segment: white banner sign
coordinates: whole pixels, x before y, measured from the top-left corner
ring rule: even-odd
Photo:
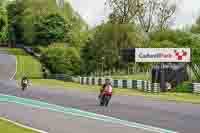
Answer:
[[[135,61],[138,62],[190,62],[191,60],[191,52],[190,48],[136,48],[135,51]]]

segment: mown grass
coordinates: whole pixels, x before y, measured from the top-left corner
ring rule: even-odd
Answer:
[[[200,95],[198,95],[187,93],[171,93],[173,92],[165,93],[161,93],[157,94],[141,92],[137,90],[133,89],[132,89],[114,88],[114,95],[119,95],[136,96],[140,96],[153,99],[160,100],[171,101],[182,102],[186,102],[191,103],[200,104]],[[88,92],[99,92],[100,86],[99,86],[82,85],[78,83],[67,82],[55,80],[41,80],[35,79],[33,80],[32,81],[33,85],[38,86],[46,86],[49,88],[56,89],[54,88],[65,89],[73,89]]]
[[[37,132],[27,129],[19,127],[20,126],[16,126],[16,125],[9,122],[5,121],[0,118],[0,132],[3,133],[37,133]]]
[[[149,73],[134,73],[136,74],[128,75],[114,75],[110,77],[114,79],[131,80],[150,80],[151,78]]]
[[[3,50],[5,51],[9,54],[15,55],[17,59],[17,70],[16,77],[14,78],[18,79],[22,78],[21,77],[25,75],[31,78],[35,78],[35,77],[39,78],[42,77],[42,68],[41,70],[42,65],[41,64],[38,60],[31,56],[26,53],[23,49],[12,48],[8,48]]]

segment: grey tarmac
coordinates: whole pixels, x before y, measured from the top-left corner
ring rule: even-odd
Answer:
[[[87,92],[82,92],[75,90],[66,90],[57,88],[53,89],[49,89],[44,87],[30,87],[27,91],[23,92],[18,88],[14,86],[14,81],[10,82],[10,87],[8,83],[4,86],[5,80],[4,83],[0,82],[0,93],[4,94],[13,95],[19,97],[27,98],[37,100],[44,101],[53,104],[59,105],[65,107],[71,107],[82,110],[95,113],[113,117],[121,119],[139,123],[161,128],[168,129],[182,133],[199,133],[200,129],[199,122],[200,124],[200,106],[197,104],[184,103],[180,103],[165,101],[166,102],[142,97],[120,96],[114,96],[112,99],[110,104],[108,108],[100,107],[98,106],[97,95],[99,94]]]
[[[43,109],[40,109],[22,105],[20,105],[12,103],[0,103],[0,108],[1,106],[0,113],[0,117],[6,118],[21,124],[41,130],[42,130],[49,133],[97,133],[105,132],[103,133],[119,133],[123,132],[130,133],[152,133],[154,132],[144,131],[140,129],[128,127],[116,124],[101,122],[103,121],[98,121],[81,117],[74,116],[72,115],[68,115],[51,111]]]
[[[0,80],[10,80],[13,76],[14,78],[14,75],[16,71],[16,60],[15,56],[5,54],[1,52],[0,53]]]

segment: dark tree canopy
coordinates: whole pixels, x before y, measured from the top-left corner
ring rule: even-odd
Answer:
[[[57,14],[52,14],[40,19],[40,22],[35,24],[34,26],[35,28],[35,40],[34,42],[38,44],[50,44],[54,42],[64,42],[67,37],[67,34],[69,29],[69,25],[66,24],[65,19],[61,16]]]

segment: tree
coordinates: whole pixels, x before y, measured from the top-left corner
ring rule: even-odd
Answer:
[[[23,19],[22,20],[23,16],[23,13],[25,9],[25,6],[23,2],[20,2],[18,3],[14,1],[13,1],[9,3],[8,4],[6,8],[8,15],[8,24],[9,38],[10,40],[15,41],[16,37],[18,42],[22,42],[23,40],[23,27],[22,23],[21,23]]]
[[[6,14],[5,10],[1,7],[0,8],[0,32],[4,30],[3,29],[6,25]]]
[[[112,12],[110,15],[110,21],[113,23],[123,24],[134,23],[139,23],[143,31],[147,33],[155,29],[160,30],[165,30],[171,23],[176,10],[176,4],[175,2],[171,2],[171,0],[108,0],[109,6],[111,8]]]
[[[141,4],[140,0],[107,0],[107,2],[112,11],[112,13],[110,15],[110,20],[115,23],[122,24],[126,24],[134,22],[134,19],[137,14],[140,10],[142,6],[142,2]]]
[[[66,74],[70,76],[75,75],[79,75],[80,73],[80,55],[78,51],[75,48],[71,47],[67,47],[63,45],[57,44],[53,44],[55,45],[50,45],[44,52],[42,55],[43,59],[42,60],[50,70],[52,73],[59,74]]]
[[[149,47],[159,47],[160,44],[160,47],[165,47],[163,46],[171,47],[181,47],[198,48],[200,45],[200,39],[199,35],[194,34],[189,32],[186,32],[178,30],[165,30],[167,31],[162,31],[152,32],[150,35],[151,42],[150,43]],[[164,45],[163,43],[164,40]],[[176,43],[176,46],[175,45]]]
[[[137,14],[138,19],[142,29],[147,33],[155,29],[155,28],[160,31],[167,29],[171,22],[176,10],[176,3],[169,0],[144,0],[144,3],[141,10],[140,10],[141,12]]]
[[[67,2],[64,3],[64,7],[60,8],[56,5],[56,1],[54,0],[21,0],[16,3],[14,0],[9,3],[7,8],[9,16],[9,21],[10,29],[14,29],[14,31],[13,31],[16,35],[17,40],[25,44],[35,44],[36,36],[37,35],[38,35],[35,31],[39,29],[34,26],[42,25],[42,24],[47,17],[48,16],[57,14],[58,15],[64,19],[66,24],[67,24],[66,29],[62,29],[71,33],[72,30],[76,29],[77,30],[73,32],[80,32],[86,24],[84,22],[82,18],[72,9],[71,5]],[[71,40],[69,41],[70,37],[66,37],[64,40],[70,42]],[[71,25],[70,26],[70,27],[67,26]],[[60,39],[57,40],[60,41]]]
[[[70,23],[71,27],[70,27],[68,42],[69,46],[75,47],[79,49],[80,48],[85,45],[86,41],[89,36],[89,32],[87,28],[86,29],[87,25],[84,21],[82,23],[82,20],[75,17]]]
[[[168,40],[166,40],[159,42],[155,41],[151,41],[150,45],[148,46],[155,48],[176,48],[177,46],[177,44]]]
[[[166,40],[173,41],[171,42],[176,42],[177,38],[177,33],[179,33],[174,30],[169,29],[165,31],[159,31],[151,32],[149,35],[150,39],[155,41],[160,42]]]
[[[65,21],[63,17],[57,14],[51,14],[43,18],[41,18],[40,22],[35,24],[34,26],[35,28],[35,40],[34,42],[38,44],[50,44],[54,42],[65,42],[63,41],[67,38],[69,27],[69,26]]]
[[[132,24],[128,25],[124,24],[116,24],[106,23],[108,24],[103,24],[95,28],[93,37],[89,40],[88,40],[86,44],[82,49],[81,53],[81,57],[84,61],[84,65],[81,67],[87,69],[84,71],[89,72],[93,72],[98,69],[102,69],[109,70],[114,68],[118,68],[120,67],[119,62],[120,64],[120,49],[122,48],[126,48],[143,47],[143,40],[142,35],[138,32],[136,27]]]
[[[196,34],[200,34],[200,17],[198,17],[197,21],[196,19],[196,24],[193,24],[191,30],[191,32]]]
[[[4,3],[6,1],[1,1],[0,4],[0,41],[6,41],[7,40],[7,36],[8,24],[7,12],[5,8]]]
[[[0,7],[4,7],[6,5],[7,1],[5,0],[1,0],[0,3]]]

